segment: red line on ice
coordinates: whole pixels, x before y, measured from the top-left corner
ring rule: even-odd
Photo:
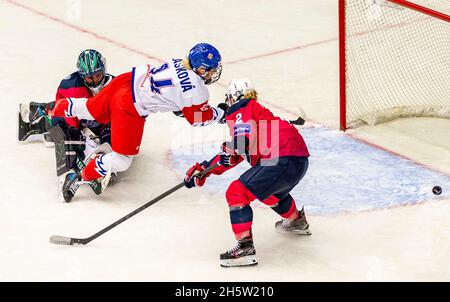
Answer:
[[[129,51],[140,55],[148,59],[155,60],[161,63],[165,61],[162,59],[124,44],[92,31],[72,24],[61,19],[50,15],[33,8],[25,5],[14,0],[2,0],[20,8],[21,8],[75,30],[92,36],[97,39],[104,41],[125,49]],[[314,42],[293,47],[244,58],[230,61],[224,64],[233,64],[275,55],[298,50],[337,41],[338,37],[325,40]],[[389,149],[385,148],[350,134],[345,133],[352,138],[380,149],[409,160],[427,168],[449,176],[449,174],[439,170],[420,163]],[[264,100],[263,103],[267,103],[272,107],[284,112],[296,115],[297,113],[277,105]],[[371,31],[363,32],[353,34],[356,36],[371,33]],[[384,29],[389,29],[398,26],[402,26],[405,24],[400,24],[395,26],[387,27]],[[227,86],[221,83],[217,84],[223,87]],[[319,123],[313,122],[315,124]]]
[[[90,35],[97,39],[110,43],[140,55],[148,59],[155,60],[162,63],[163,61],[162,59],[126,45],[122,43],[111,39],[103,35],[99,34],[87,29],[72,24],[61,19],[47,14],[43,12],[13,0],[3,0],[11,4],[29,11],[33,13],[41,16],[51,20],[65,26],[73,29],[80,32]]]
[[[272,56],[288,52],[304,49],[311,47],[329,43],[329,42],[333,42],[338,40],[338,38],[332,38],[330,39],[325,40],[304,44],[289,48],[274,51],[266,53],[248,57],[243,58],[226,62],[224,63],[229,65],[242,62],[261,58],[265,57]]]

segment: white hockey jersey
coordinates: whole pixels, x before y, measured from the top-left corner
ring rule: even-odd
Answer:
[[[183,59],[179,58],[172,58],[168,62],[158,66],[145,65],[134,68],[132,73],[133,79],[133,98],[134,104],[139,114],[143,116],[147,116],[151,113],[174,111],[182,111],[187,120],[195,126],[202,126],[217,120],[223,116],[223,111],[219,108],[213,108],[208,105],[209,93],[207,88],[202,78],[193,71],[185,68],[182,63]],[[200,112],[203,117],[194,119],[193,114]]]

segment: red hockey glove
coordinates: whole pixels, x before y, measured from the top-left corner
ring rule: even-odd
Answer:
[[[224,142],[221,147],[221,152],[219,153],[220,159],[219,164],[225,167],[230,167],[236,165],[240,162],[240,156],[236,153],[232,147],[230,142]]]
[[[209,175],[211,173],[209,173],[201,178],[200,177],[196,177],[197,174],[205,170],[205,167],[197,163],[191,167],[186,173],[185,180],[184,178],[184,183],[187,188],[191,188],[197,186],[201,187],[202,186],[203,186],[206,181],[206,179]]]

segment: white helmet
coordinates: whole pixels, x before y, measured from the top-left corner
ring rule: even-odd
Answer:
[[[228,101],[234,103],[236,102],[246,94],[246,93],[254,90],[254,88],[252,84],[248,78],[243,78],[239,79],[232,79],[227,88],[225,95]]]

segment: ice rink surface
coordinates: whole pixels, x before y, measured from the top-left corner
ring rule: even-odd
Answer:
[[[363,127],[344,134],[339,132],[337,0],[301,1],[143,1],[62,1],[0,0],[0,63],[1,119],[0,164],[3,170],[0,180],[0,281],[450,281],[450,120],[427,118],[402,119],[372,127]],[[129,170],[120,175],[120,182],[98,198],[87,188],[81,188],[71,204],[63,204],[57,200],[54,150],[37,143],[21,145],[16,142],[16,111],[20,102],[53,100],[59,81],[75,70],[76,56],[85,48],[96,48],[107,57],[109,73],[118,75],[144,63],[157,64],[173,56],[183,56],[197,42],[210,42],[222,52],[224,69],[220,82],[210,86],[211,104],[223,101],[224,87],[232,78],[246,76],[254,82],[263,103],[275,113],[288,118],[294,117],[302,107],[310,124],[299,128],[312,152],[310,170],[295,192],[299,206],[304,204],[313,235],[309,237],[281,236],[272,227],[278,218],[270,209],[254,204],[254,236],[259,265],[255,267],[224,269],[218,265],[218,255],[235,244],[229,223],[228,209],[223,193],[229,181],[237,177],[244,167],[240,167],[208,182],[204,188],[193,190],[182,189],[149,208],[86,246],[70,247],[53,246],[48,243],[49,236],[54,234],[85,238],[180,182],[185,168],[196,160],[209,159],[212,151],[226,136],[224,126],[193,129],[185,121],[170,114],[156,114],[148,118],[140,153]],[[431,194],[433,184],[444,188],[441,197]]]

